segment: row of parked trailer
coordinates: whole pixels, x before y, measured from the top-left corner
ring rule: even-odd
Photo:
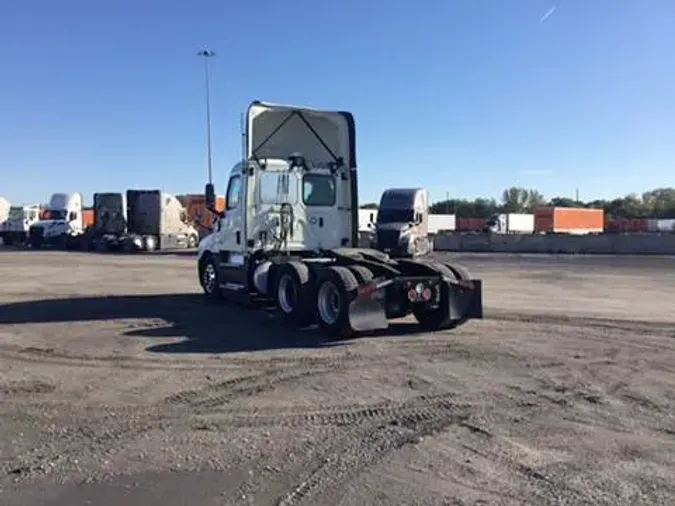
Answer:
[[[31,205],[11,206],[4,198],[0,203],[0,237],[5,245],[26,244],[34,248],[51,247],[62,249],[107,250],[120,250],[129,251],[186,248],[195,248],[199,241],[199,231],[188,214],[185,207],[176,196],[159,190],[128,190],[124,193],[94,193],[92,208],[84,208],[82,193],[54,193],[50,198],[47,205]]]
[[[502,213],[496,214],[487,219],[472,217],[457,217],[453,214],[428,214],[428,231],[430,235],[449,233],[486,232],[496,234],[570,234],[577,235],[611,233],[675,233],[675,219],[619,218],[609,218],[605,216],[603,209],[546,207],[535,210],[535,213]],[[359,229],[363,232],[374,231],[378,218],[378,209],[361,209],[359,213]]]
[[[544,233],[575,234],[579,235],[588,234],[602,233],[604,229],[604,213],[602,209],[586,209],[545,207],[536,210],[535,213],[502,213],[496,214],[487,219],[475,218],[458,218],[453,214],[428,214],[426,222],[428,233],[433,236],[437,234],[459,232],[487,232],[497,234],[523,234]],[[359,212],[359,227],[361,231],[375,230],[379,219],[378,210],[363,210]]]

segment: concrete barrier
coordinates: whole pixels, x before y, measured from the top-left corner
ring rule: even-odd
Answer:
[[[514,253],[573,254],[658,255],[675,255],[675,234],[613,235],[577,236],[553,235],[522,235],[454,234],[437,236],[434,245],[436,251],[479,252]]]

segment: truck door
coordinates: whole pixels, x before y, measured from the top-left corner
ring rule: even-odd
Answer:
[[[245,236],[243,228],[244,196],[244,180],[241,173],[233,173],[229,179],[226,196],[225,215],[219,220],[216,226],[219,250],[229,253],[227,263],[243,264],[243,254],[245,250]]]

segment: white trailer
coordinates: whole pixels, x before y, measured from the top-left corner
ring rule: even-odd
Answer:
[[[675,232],[675,219],[650,219],[647,223],[647,228],[649,232],[656,233],[668,233]]]
[[[431,235],[435,235],[446,232],[454,232],[456,229],[456,216],[453,214],[428,214],[428,233]]]
[[[504,213],[493,216],[490,220],[487,221],[486,226],[490,232],[498,234],[533,234],[535,227],[533,214],[509,213]]]
[[[378,209],[359,209],[359,232],[369,232],[374,230],[377,219]]]

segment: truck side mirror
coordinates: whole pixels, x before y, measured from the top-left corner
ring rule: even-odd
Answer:
[[[205,185],[205,197],[206,207],[210,209],[215,209],[216,205],[216,199],[214,186],[211,182]]]

